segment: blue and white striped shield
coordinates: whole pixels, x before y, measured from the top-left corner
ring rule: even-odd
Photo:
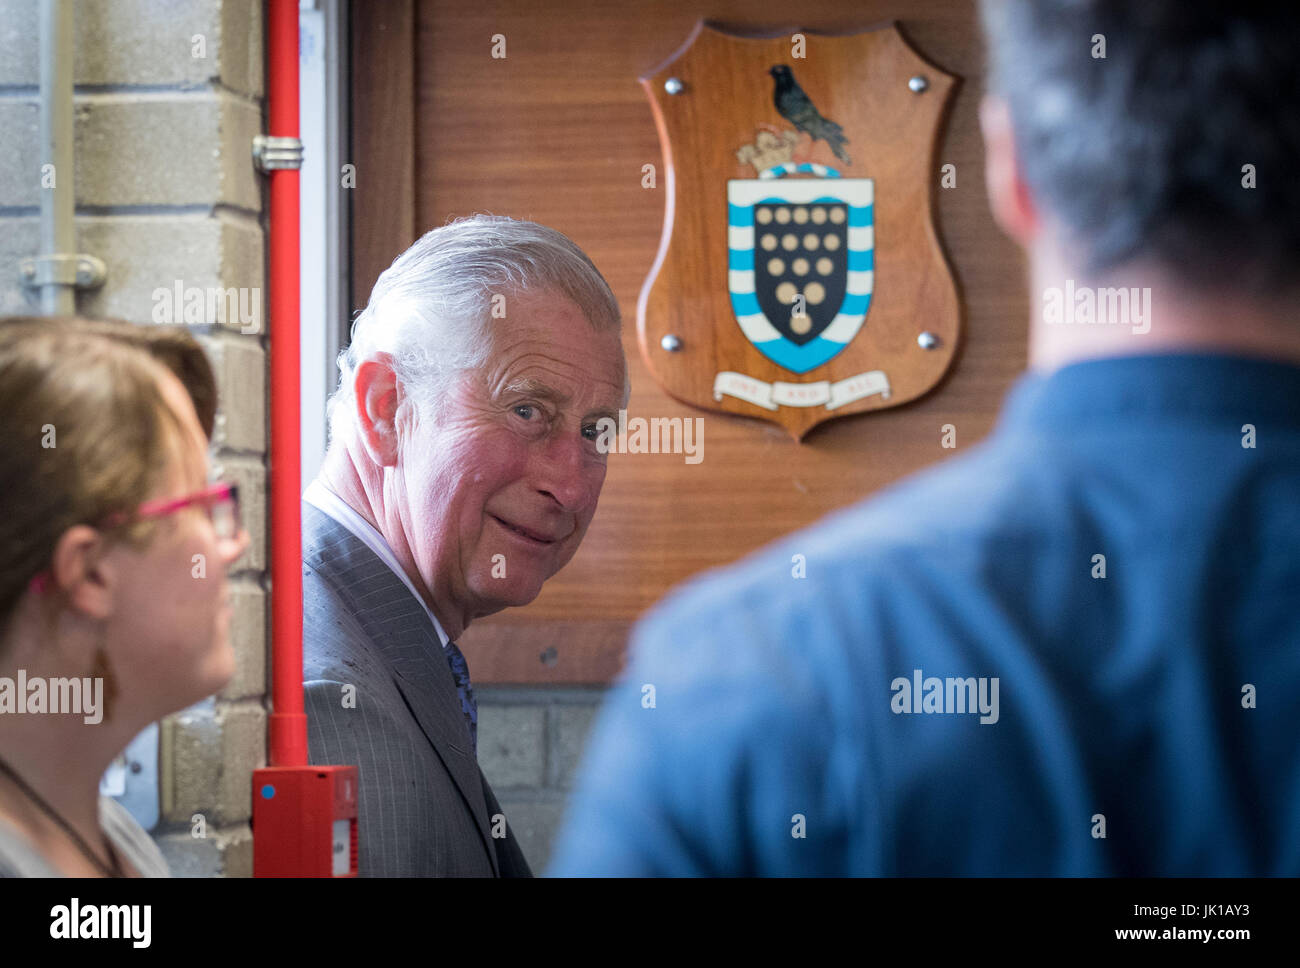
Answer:
[[[748,340],[769,359],[793,373],[805,373],[830,361],[852,341],[864,322],[871,299],[874,272],[873,179],[841,178],[838,172],[823,165],[791,163],[764,170],[757,179],[728,180],[729,238],[729,291],[735,317]],[[784,174],[808,173],[819,177],[777,182]]]

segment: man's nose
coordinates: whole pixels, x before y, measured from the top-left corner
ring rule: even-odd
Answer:
[[[566,511],[577,512],[588,506],[599,492],[603,467],[591,461],[587,452],[586,443],[579,432],[553,437],[538,455],[534,470],[534,485],[538,491],[551,497]]]

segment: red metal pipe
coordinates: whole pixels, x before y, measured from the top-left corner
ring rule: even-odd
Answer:
[[[270,337],[270,501],[273,705],[269,726],[269,766],[307,766],[308,758],[302,680],[302,595],[300,485],[300,339],[299,172],[295,167],[270,171],[269,333]],[[299,133],[299,0],[268,0],[268,135],[297,138]]]

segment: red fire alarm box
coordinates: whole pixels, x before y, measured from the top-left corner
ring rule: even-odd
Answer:
[[[253,797],[254,877],[357,877],[357,768],[353,766],[302,766],[298,767],[268,767],[253,771]]]

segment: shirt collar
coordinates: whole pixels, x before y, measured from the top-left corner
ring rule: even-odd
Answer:
[[[319,478],[312,481],[303,493],[303,500],[338,522],[358,538],[388,566],[407,588],[424,609],[432,624],[444,649],[448,646],[449,640],[428,604],[419,593],[381,533],[353,508],[325,486]]]
[[[1048,374],[1028,373],[1013,386],[1006,399],[999,422],[999,430],[1050,431],[1069,434],[1081,429],[1157,421],[1269,425],[1277,427],[1300,427],[1300,365],[1260,358],[1202,353],[1183,353],[1106,358],[1075,362]]]

